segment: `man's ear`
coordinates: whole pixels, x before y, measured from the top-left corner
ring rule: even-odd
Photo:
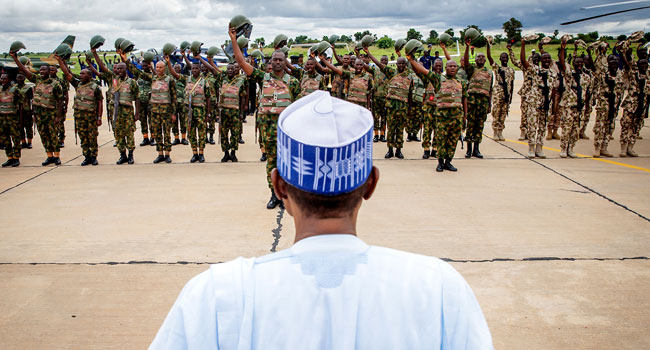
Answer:
[[[364,199],[366,200],[370,199],[374,192],[376,188],[377,184],[379,180],[379,171],[377,167],[373,166],[368,178],[366,190],[363,196]]]
[[[271,180],[276,196],[280,199],[285,199],[288,197],[287,192],[287,186],[286,182],[282,179],[277,169],[278,168],[274,168],[271,173]]]

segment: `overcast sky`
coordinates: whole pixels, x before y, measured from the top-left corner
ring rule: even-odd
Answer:
[[[650,30],[650,10],[642,10],[561,27],[561,22],[650,4],[649,2],[580,11],[579,7],[608,3],[612,0],[575,1],[557,0],[526,1],[522,0],[444,0],[439,2],[428,0],[392,1],[384,0],[372,1],[360,0],[356,1],[238,0],[213,1],[207,0],[49,0],[0,0],[0,52],[8,51],[10,43],[15,40],[22,40],[30,51],[52,51],[69,33],[76,36],[75,50],[89,49],[89,38],[96,34],[104,35],[110,48],[117,37],[124,37],[134,42],[138,49],[159,48],[168,41],[177,45],[184,40],[200,40],[208,46],[222,44],[227,37],[226,29],[230,18],[238,14],[245,14],[254,24],[252,38],[264,37],[269,43],[276,34],[283,33],[291,37],[302,35],[320,39],[323,35],[344,34],[350,35],[366,29],[379,36],[386,34],[393,38],[405,37],[408,28],[416,28],[426,38],[431,29],[441,32],[451,27],[457,32],[469,24],[476,24],[488,34],[504,34],[500,26],[512,16],[523,22],[523,33],[543,32],[550,33],[557,28],[562,33],[577,33],[597,30],[601,34],[628,34],[637,30]]]

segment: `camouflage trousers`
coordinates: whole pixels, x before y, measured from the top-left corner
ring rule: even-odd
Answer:
[[[386,97],[374,97],[373,104],[373,110],[374,130],[377,131],[379,130],[384,131],[386,127],[387,114],[386,105]]]
[[[454,157],[455,152],[461,133],[463,121],[463,112],[461,108],[439,109],[436,115],[436,134],[437,154],[438,158],[451,159]]]
[[[498,99],[493,102],[491,114],[493,119],[492,126],[494,133],[502,132],[505,127],[505,120],[508,114],[510,105],[507,101]]]
[[[66,119],[65,112],[64,115],[59,122],[55,122],[55,132],[57,136],[59,141],[63,142],[65,139],[65,124],[64,124]]]
[[[22,124],[19,131],[20,131],[21,139],[26,139],[30,140],[33,139],[34,135],[32,111],[30,110],[25,110],[24,112],[24,116],[22,119]]]
[[[467,121],[466,140],[467,142],[480,143],[482,139],[485,121],[487,120],[487,116],[489,105],[489,97],[475,94],[471,94],[468,100],[468,110]]]
[[[609,114],[608,109],[596,109],[596,118],[595,123],[593,128],[594,138],[594,149],[601,150],[607,148],[610,138],[613,133],[615,129],[615,118],[619,111],[615,111],[614,116],[615,116],[611,121],[609,118]]]
[[[165,151],[170,153],[172,149],[171,140],[171,127],[172,125],[171,104],[152,104],[152,127],[154,136],[156,143],[156,149],[158,152]]]
[[[4,147],[5,152],[8,158],[20,158],[21,154],[21,141],[19,119],[19,114],[0,114],[0,138]]]
[[[216,101],[212,101],[209,103],[212,103],[211,107],[211,113],[207,116],[206,121],[207,125],[206,127],[207,133],[211,135],[215,133],[216,129],[215,125],[218,113],[218,109]]]
[[[635,114],[636,110],[635,106],[629,104],[624,106],[623,115],[620,121],[621,129],[620,142],[622,146],[628,144],[634,146],[643,124],[643,117],[640,118]]]
[[[432,136],[435,141],[436,133],[436,127],[437,113],[436,106],[425,104],[423,107],[423,128],[422,145],[423,149],[428,150],[431,148],[432,142]],[[437,143],[433,142],[435,149]]]
[[[592,113],[593,107],[591,103],[586,103],[581,114],[581,116],[579,134],[582,134],[586,131],[588,123],[589,122],[591,113]]]
[[[266,168],[268,185],[270,189],[274,189],[271,182],[271,171],[277,167],[277,125],[279,114],[266,114],[264,115],[260,115],[260,120],[259,127],[263,137],[263,141],[267,156],[267,161]]]
[[[206,141],[206,125],[205,120],[206,112],[205,107],[200,107],[196,106],[192,108],[192,117],[189,128],[189,140],[191,147],[193,151],[197,151],[197,148],[202,151],[205,147]]]
[[[115,122],[113,125],[113,131],[117,146],[119,152],[126,152],[127,150],[131,151],[135,149],[134,137],[134,133],[136,129],[134,117],[134,112],[133,107],[121,105],[118,111],[118,114]]]
[[[258,136],[257,137],[259,146],[262,153],[265,153],[264,142],[263,129],[261,126],[262,124],[261,119],[262,115],[258,115],[256,118],[256,127]]]
[[[531,111],[528,118],[527,125],[527,136],[529,145],[538,145],[543,146],[547,128],[548,112],[542,108],[538,108],[532,104],[528,107],[532,110]]]
[[[144,101],[140,100],[139,117],[139,121],[142,135],[147,136],[154,133],[151,126],[151,109],[150,111],[151,106],[148,101]]]
[[[530,117],[531,110],[530,101],[529,103],[525,97],[526,96],[522,96],[521,107],[520,130],[522,132],[527,133],[528,126],[528,121]]]
[[[174,136],[178,138],[180,130],[180,134],[187,134],[187,129],[188,111],[185,105],[182,101],[177,103],[176,111],[176,122],[172,123],[172,131]]]
[[[561,122],[562,134],[561,132],[560,145],[562,150],[566,150],[570,149],[574,147],[579,137],[579,125],[582,112],[576,108],[564,107],[560,107],[559,110],[562,115]]]
[[[563,116],[562,108],[557,108],[557,112],[555,113],[551,112],[549,116],[547,127],[553,130],[559,128],[561,124],[561,119]]]
[[[222,151],[227,152],[231,150],[238,150],[239,141],[238,141],[241,136],[242,128],[241,120],[239,116],[239,109],[221,108],[219,128],[220,140]]]
[[[93,111],[74,110],[74,116],[76,131],[79,137],[83,155],[86,156],[96,157],[98,154],[98,146],[97,139],[98,135],[97,114]]]
[[[412,133],[416,134],[420,131],[422,123],[423,117],[423,106],[421,103],[417,102],[415,106],[413,106],[409,109],[409,113],[408,118],[406,121],[406,129],[407,133]]]
[[[56,115],[57,113],[55,109],[43,108],[36,105],[35,110],[37,128],[44,148],[46,152],[60,152],[59,141],[55,124]]]
[[[403,136],[408,109],[407,103],[392,99],[387,99],[387,112],[388,110],[387,119],[387,147],[403,148],[404,140],[404,134]]]

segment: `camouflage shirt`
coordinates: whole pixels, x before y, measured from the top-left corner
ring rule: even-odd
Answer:
[[[49,85],[49,84],[53,85],[53,89],[52,93],[54,97],[54,99],[58,100],[62,100],[63,96],[63,87],[59,83],[57,79],[52,78],[48,77],[47,79],[43,79],[40,74],[32,74],[30,81],[36,85],[35,90],[38,85],[43,84]]]
[[[524,69],[520,61],[515,56],[514,52],[511,50],[509,50],[509,55],[510,59],[513,64],[522,71],[524,80],[522,86],[518,92],[519,96],[523,96],[527,95],[531,88],[533,77],[530,72]],[[532,64],[529,59],[529,63]]]
[[[531,84],[529,94],[528,92],[529,99],[537,108],[541,108],[547,111],[550,110],[552,90],[556,85],[557,76],[554,70],[550,68],[546,68],[530,64],[527,69],[524,69],[528,74],[532,76]]]
[[[572,69],[567,65],[565,71],[561,72],[564,79],[564,90],[560,99],[559,105],[562,107],[577,108],[578,110],[582,110],[586,102],[586,97],[588,88],[591,84],[591,76],[584,71],[584,70],[579,73]]]
[[[493,87],[493,97],[494,101],[505,101],[506,103],[510,103],[512,99],[514,85],[515,75],[515,70],[511,67],[505,67],[498,65],[496,62],[491,66],[495,76],[495,83]]]
[[[301,90],[299,81],[295,77],[291,76],[289,82],[289,90],[292,97],[292,101],[296,100],[300,94]],[[252,81],[256,82],[258,84],[262,85],[264,80],[265,72],[259,69],[254,69],[252,73],[248,78]],[[272,79],[282,79],[282,77],[278,78],[273,73],[269,73]]]
[[[596,71],[594,77],[596,81],[596,108],[600,110],[605,110],[609,109],[611,98],[615,108],[619,107],[621,103],[625,89],[625,78],[622,70],[617,69],[615,76],[612,76],[609,71],[605,54],[599,54],[595,62]]]
[[[650,75],[648,69],[644,72],[640,72],[637,63],[633,62],[630,69],[626,69],[624,72],[624,76],[626,83],[626,95],[623,102],[624,108],[636,108],[640,101],[640,97],[646,95],[650,95],[649,81]],[[643,85],[643,89],[642,91],[641,85]]]

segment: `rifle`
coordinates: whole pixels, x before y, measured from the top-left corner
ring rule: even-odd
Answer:
[[[188,133],[192,132],[191,129],[191,125],[193,113],[192,100],[192,94],[190,93],[188,97],[188,118],[187,127]]]
[[[115,130],[115,126],[117,118],[119,106],[119,101],[120,93],[119,91],[115,91],[114,93],[113,91],[113,109],[114,107],[112,119],[113,126],[113,130]]]
[[[76,117],[74,116],[73,115],[74,129],[75,141],[75,145],[77,145],[78,144],[77,131]]]

